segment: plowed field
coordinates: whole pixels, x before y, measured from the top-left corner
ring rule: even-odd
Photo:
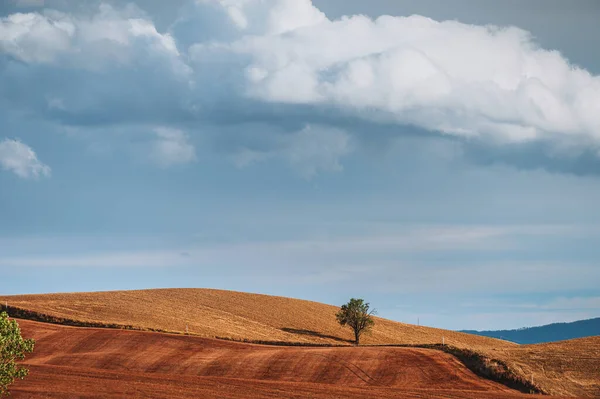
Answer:
[[[15,398],[69,398],[73,397],[102,398],[136,397],[165,398],[372,398],[532,398],[474,375],[452,356],[435,350],[386,347],[331,347],[327,348],[279,347],[237,343],[205,338],[158,333],[104,329],[69,327],[19,320],[24,336],[36,338],[36,351],[25,360],[32,373],[28,378],[15,384],[13,394]]]

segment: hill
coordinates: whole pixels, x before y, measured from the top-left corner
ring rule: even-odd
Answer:
[[[468,330],[463,330],[462,332],[501,339],[510,341],[521,344],[532,344],[566,340],[594,336],[600,336],[600,318],[589,319],[567,323],[555,323],[542,326],[533,327],[510,330],[482,331]]]
[[[138,328],[177,332],[181,333],[187,330],[192,334],[208,338],[224,338],[238,340],[347,345],[352,338],[351,330],[340,327],[334,320],[338,307],[309,301],[274,296],[208,289],[167,289],[153,290],[8,296],[0,297],[0,304],[8,303],[9,307],[16,307],[58,318],[70,319],[85,323],[128,325]],[[373,333],[364,337],[364,345],[411,344],[439,344],[444,337],[446,344],[476,351],[492,359],[498,359],[526,378],[533,377],[538,386],[552,394],[600,397],[600,337],[543,345],[520,345],[506,341],[464,333],[407,324],[377,318]]]
[[[491,399],[532,397],[509,389],[502,385],[476,376],[452,356],[437,350],[414,348],[382,347],[324,347],[312,348],[257,345],[189,336],[122,330],[71,327],[19,320],[24,335],[36,338],[36,351],[25,360],[32,373],[26,380],[17,382],[13,393],[15,398],[70,397],[87,397],[92,391],[95,398],[122,397],[185,398],[193,397],[212,398],[374,398],[432,398],[459,399],[474,398]]]
[[[89,322],[123,325],[130,325],[144,329],[152,329],[171,332],[185,332],[187,327],[189,333],[203,337],[242,340],[326,344],[349,344],[353,338],[351,330],[340,326],[335,317],[338,307],[310,301],[281,297],[211,289],[162,289],[152,290],[7,296],[0,297],[1,303],[57,317]],[[475,349],[512,347],[516,344],[495,339],[445,330],[400,323],[376,317],[377,326],[372,333],[363,338],[364,344],[439,344],[444,339],[446,343],[459,347]]]

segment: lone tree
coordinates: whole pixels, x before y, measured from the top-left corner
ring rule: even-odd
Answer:
[[[347,325],[353,329],[355,340],[355,344],[359,346],[360,337],[363,333],[369,331],[375,323],[372,316],[376,313],[374,309],[370,311],[370,307],[369,303],[365,303],[363,299],[359,299],[351,298],[347,304],[342,305],[341,310],[336,315],[337,321],[343,326]]]
[[[32,353],[34,346],[34,339],[23,339],[18,325],[15,320],[9,320],[7,312],[0,312],[0,396],[9,395],[8,386],[13,383],[16,378],[23,379],[28,373],[27,369],[17,365],[17,360],[23,360],[26,353]]]

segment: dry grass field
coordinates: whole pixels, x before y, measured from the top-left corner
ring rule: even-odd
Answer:
[[[163,289],[152,290],[30,295],[0,297],[1,304],[8,300],[9,306],[14,306],[54,316],[90,322],[112,323],[173,332],[185,332],[187,323],[189,332],[203,337],[325,344],[347,344],[354,338],[350,330],[336,323],[335,314],[340,308],[320,303],[283,297],[208,289]],[[426,327],[420,327],[377,318],[376,327],[371,335],[363,336],[362,344],[441,344],[443,336],[447,344],[475,349],[505,348],[518,346],[508,342],[490,338]]]
[[[7,300],[9,305],[53,316],[88,322],[131,325],[144,329],[155,329],[183,333],[187,327],[190,333],[201,337],[243,340],[347,345],[352,338],[350,330],[340,327],[335,320],[337,307],[309,301],[273,296],[207,289],[166,289],[154,290],[11,296],[0,298],[1,303]],[[378,318],[372,334],[364,337],[364,344],[380,345],[391,344],[439,344],[444,336],[445,343],[461,348],[468,348],[503,361],[526,378],[533,376],[535,383],[548,393],[562,395],[600,397],[600,337],[540,345],[520,345],[500,340],[444,330],[400,323]]]
[[[522,375],[527,376],[533,376],[535,383],[555,395],[573,395],[600,398],[600,336],[577,339],[565,341],[532,345],[525,345],[503,350],[497,357],[504,359],[508,364]]]

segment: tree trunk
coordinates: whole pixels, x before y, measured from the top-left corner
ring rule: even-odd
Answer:
[[[360,333],[360,332],[357,328],[354,332],[355,336],[355,343],[357,347],[359,345]]]

